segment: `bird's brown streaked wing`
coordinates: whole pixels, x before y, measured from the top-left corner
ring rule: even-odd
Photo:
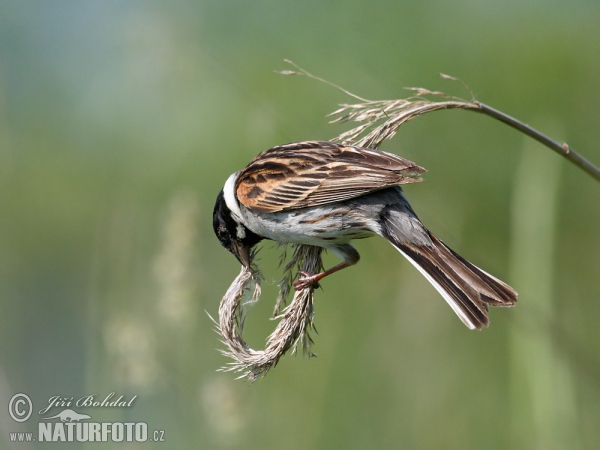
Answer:
[[[311,141],[275,147],[260,154],[251,161],[238,177],[237,194],[239,201],[248,208],[258,212],[270,213],[332,203],[351,199],[385,187],[422,181],[416,176],[426,171],[412,162],[395,155],[376,150],[341,145],[329,142]]]

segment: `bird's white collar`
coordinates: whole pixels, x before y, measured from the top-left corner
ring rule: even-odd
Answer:
[[[242,214],[236,197],[235,190],[236,181],[238,172],[231,174],[227,180],[224,186],[223,191],[226,204],[229,209],[237,222],[242,222]]]

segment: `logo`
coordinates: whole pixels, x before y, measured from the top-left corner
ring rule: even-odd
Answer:
[[[83,419],[89,419],[92,417],[84,414],[80,414],[70,409],[66,409],[54,416],[44,418],[42,419],[47,420],[55,418],[59,418],[63,422],[78,422]]]
[[[114,392],[101,399],[95,394],[79,398],[55,396],[49,398],[47,405],[38,412],[39,416],[46,415],[38,418],[37,434],[32,432],[9,432],[10,442],[164,442],[164,430],[153,430],[149,436],[147,422],[94,422],[91,413],[87,414],[70,408],[75,405],[78,409],[109,408],[131,408],[138,395],[128,398],[123,395],[116,397]],[[19,392],[10,399],[8,407],[10,417],[16,422],[21,423],[28,421],[32,417],[33,403],[28,395]]]

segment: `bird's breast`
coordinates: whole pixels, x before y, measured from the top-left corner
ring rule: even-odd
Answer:
[[[246,226],[255,233],[266,238],[282,243],[291,243],[311,245],[326,247],[327,245],[347,243],[354,239],[366,238],[374,234],[379,226],[375,220],[360,214],[343,204],[328,205],[273,213],[259,213],[242,207],[242,212]]]

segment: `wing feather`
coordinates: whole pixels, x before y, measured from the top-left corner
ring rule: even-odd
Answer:
[[[351,199],[386,187],[422,181],[417,175],[426,171],[412,162],[395,155],[377,150],[342,145],[324,141],[309,141],[275,147],[260,154],[252,160],[238,176],[236,190],[239,201],[248,208],[258,212],[270,213],[322,205]]]

